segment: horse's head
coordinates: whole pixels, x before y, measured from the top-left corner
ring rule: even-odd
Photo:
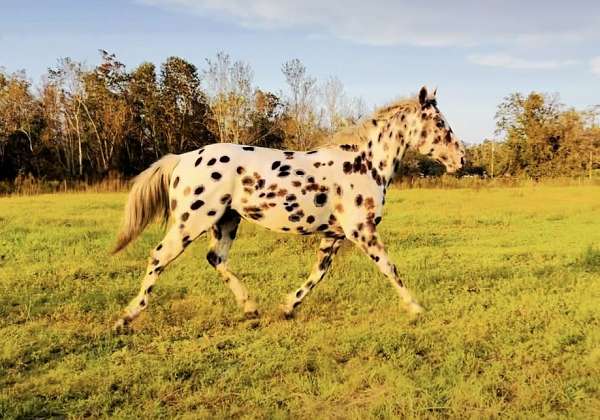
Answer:
[[[356,159],[354,171],[361,170],[360,161],[365,159],[364,172],[369,170],[379,185],[383,181],[389,184],[399,172],[400,164],[406,150],[411,149],[441,162],[449,173],[455,172],[464,165],[465,147],[456,137],[437,106],[435,91],[430,95],[424,86],[417,97],[399,100],[389,105],[376,110],[374,114],[357,125],[337,133],[333,139],[334,143],[348,143],[341,146],[346,151],[353,145],[361,151],[360,157]],[[347,172],[352,172],[352,167],[348,161]]]
[[[454,134],[451,128],[437,106],[436,91],[429,94],[425,86],[419,90],[418,101],[420,108],[417,112],[414,131],[409,143],[417,152],[430,157],[443,164],[446,168],[447,172],[451,173],[456,171],[464,165],[465,150],[464,146]]]

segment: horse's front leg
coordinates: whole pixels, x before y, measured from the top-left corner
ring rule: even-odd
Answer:
[[[324,277],[328,270],[334,257],[345,238],[331,238],[325,237],[320,242],[317,261],[313,267],[308,279],[304,282],[302,286],[294,292],[289,294],[283,307],[284,315],[287,318],[292,318],[294,309],[299,306],[302,301]]]
[[[394,287],[406,306],[407,311],[414,314],[423,312],[423,308],[413,297],[398,274],[396,266],[390,260],[385,250],[385,248],[376,231],[375,224],[367,222],[358,223],[356,227],[349,232],[346,233],[351,241],[367,255],[369,256],[379,269],[389,280]]]
[[[217,270],[234,295],[237,303],[244,311],[246,317],[251,318],[259,316],[255,301],[251,299],[247,290],[243,283],[228,269],[227,264],[229,251],[235,239],[238,227],[241,220],[239,214],[235,211],[228,209],[220,220],[211,228],[211,239],[210,248],[207,257],[208,262]]]

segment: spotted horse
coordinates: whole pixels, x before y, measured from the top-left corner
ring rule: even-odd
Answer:
[[[128,198],[122,227],[118,236],[115,252],[120,251],[141,233],[155,217],[172,220],[164,239],[152,250],[139,293],[128,305],[123,315],[115,324],[116,329],[126,326],[146,308],[155,283],[162,271],[198,237],[209,230],[211,237],[207,260],[220,274],[233,293],[238,304],[250,318],[258,315],[257,306],[244,285],[227,267],[228,255],[242,218],[274,231],[305,235],[322,234],[317,259],[307,280],[295,291],[288,296],[283,306],[284,313],[288,318],[323,278],[342,242],[347,239],[365,253],[391,282],[410,313],[417,313],[423,310],[408,290],[386,252],[376,228],[380,222],[387,189],[397,173],[405,151],[411,148],[443,163],[448,172],[454,172],[464,164],[464,148],[437,107],[435,92],[431,94],[423,86],[416,97],[404,99],[380,109],[349,131],[342,133],[341,137],[351,139],[351,144],[336,145],[305,152],[279,150],[234,144],[214,144],[180,155],[166,155],[136,177]]]

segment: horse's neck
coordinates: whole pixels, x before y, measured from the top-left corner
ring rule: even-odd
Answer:
[[[402,125],[398,126],[387,122],[380,122],[381,126],[371,132],[366,141],[362,145],[359,151],[362,155],[363,151],[367,160],[371,161],[372,167],[376,172],[371,171],[375,179],[378,174],[381,177],[383,186],[386,186],[393,180],[407,147],[406,141],[408,137],[408,134]]]

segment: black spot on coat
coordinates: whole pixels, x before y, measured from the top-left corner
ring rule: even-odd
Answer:
[[[323,193],[320,193],[315,195],[314,202],[317,207],[321,207],[324,206],[327,201],[327,194]]]
[[[198,209],[204,205],[204,201],[200,200],[197,200],[192,203],[190,208],[193,210],[197,210]]]

